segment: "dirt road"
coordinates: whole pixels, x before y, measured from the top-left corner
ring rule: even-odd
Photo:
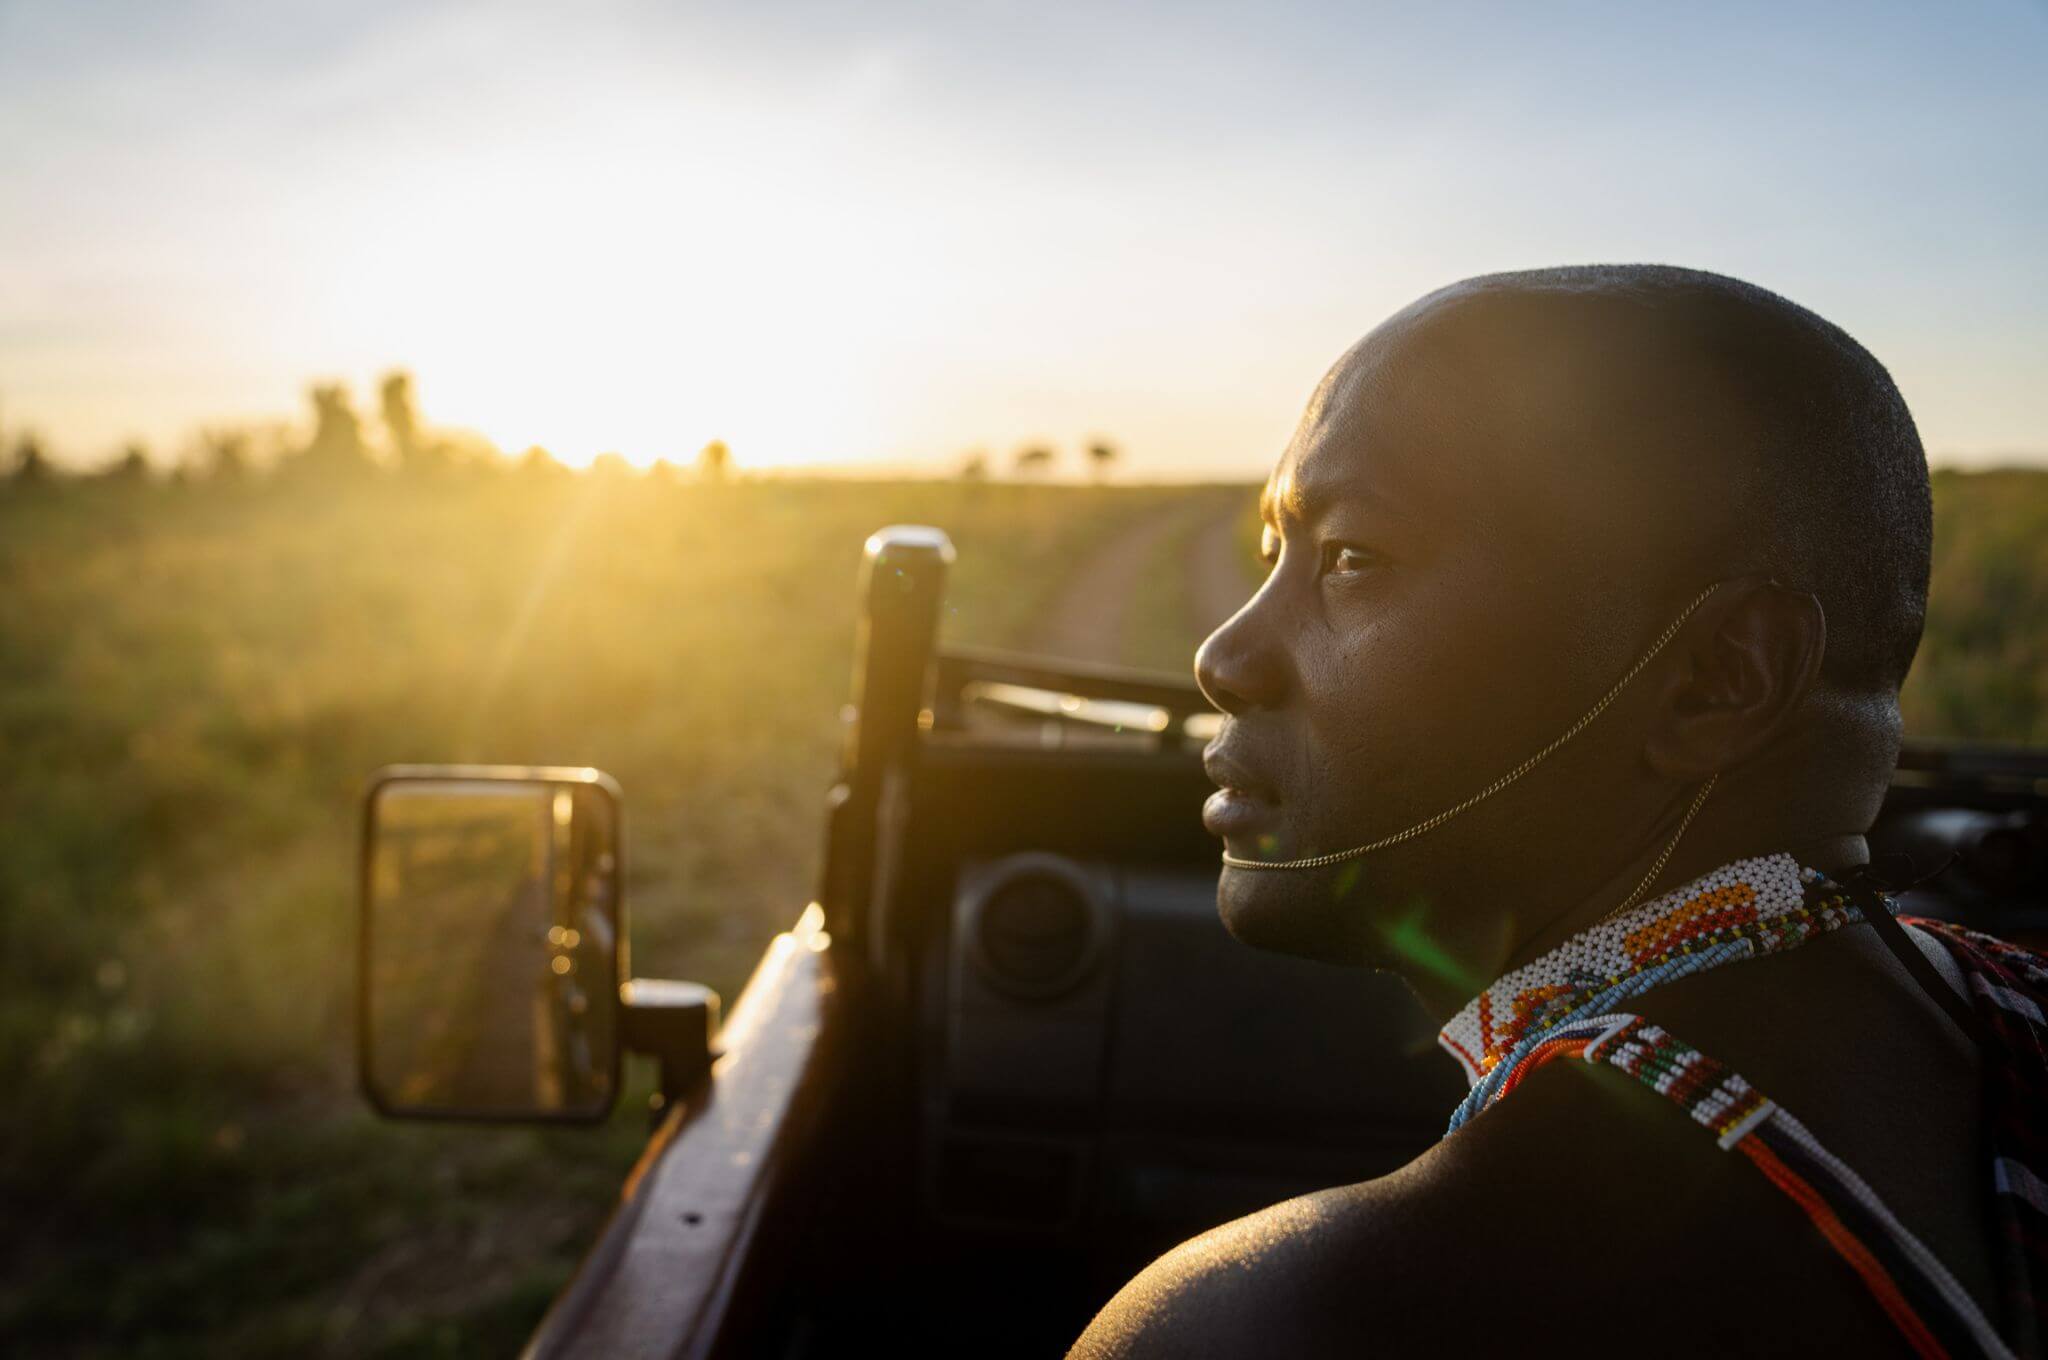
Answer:
[[[1251,493],[1192,493],[1188,500],[1138,520],[1079,565],[1053,600],[1027,642],[1035,654],[1107,663],[1163,666],[1162,655],[1191,657],[1196,644],[1243,603],[1251,589],[1236,538],[1236,526]]]
[[[1192,536],[1186,558],[1189,608],[1197,639],[1204,638],[1248,601],[1256,586],[1237,536],[1241,506],[1233,503],[1225,513],[1213,517]]]

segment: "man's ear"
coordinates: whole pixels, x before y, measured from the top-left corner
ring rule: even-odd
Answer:
[[[1818,683],[1827,638],[1824,613],[1818,597],[1763,578],[1739,578],[1725,585],[1686,630],[1663,692],[1661,718],[1646,744],[1645,756],[1657,774],[1691,783],[1744,762],[1778,737]]]

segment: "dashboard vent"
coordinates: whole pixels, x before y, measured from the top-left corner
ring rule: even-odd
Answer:
[[[1032,868],[1015,870],[994,884],[973,914],[969,942],[974,964],[990,985],[1015,998],[1046,1000],[1070,991],[1085,978],[1099,952],[1103,932],[1099,909],[1072,874]]]

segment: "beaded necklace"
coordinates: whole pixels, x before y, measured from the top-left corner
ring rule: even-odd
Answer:
[[[1861,918],[1861,909],[1841,886],[1783,852],[1732,862],[1646,903],[1591,926],[1530,963],[1507,974],[1469,1001],[1439,1034],[1439,1044],[1459,1062],[1472,1088],[1450,1118],[1449,1131],[1455,1131],[1497,1097],[1523,1058],[1565,1026],[1618,1009],[1622,1002],[1661,984],[1729,962],[1786,950]]]

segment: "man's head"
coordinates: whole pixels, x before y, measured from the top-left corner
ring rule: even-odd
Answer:
[[[1212,773],[1231,790],[1211,800],[1209,823],[1241,858],[1295,859],[1371,842],[1463,801],[1569,728],[1707,584],[1726,581],[1604,716],[1528,777],[1438,829],[1346,865],[1316,871],[1224,870],[1220,905],[1230,929],[1251,943],[1336,959],[1456,969],[1506,949],[1533,928],[1538,898],[1551,910],[1623,873],[1702,778],[1721,777],[1699,844],[1747,854],[1866,829],[1897,751],[1897,693],[1921,634],[1932,522],[1924,456],[1909,413],[1883,367],[1842,330],[1777,295],[1725,276],[1661,266],[1585,266],[1486,276],[1439,289],[1390,318],[1346,353],[1320,384],[1263,494],[1270,575],[1255,597],[1200,648],[1197,676],[1229,720],[1211,751]]]

